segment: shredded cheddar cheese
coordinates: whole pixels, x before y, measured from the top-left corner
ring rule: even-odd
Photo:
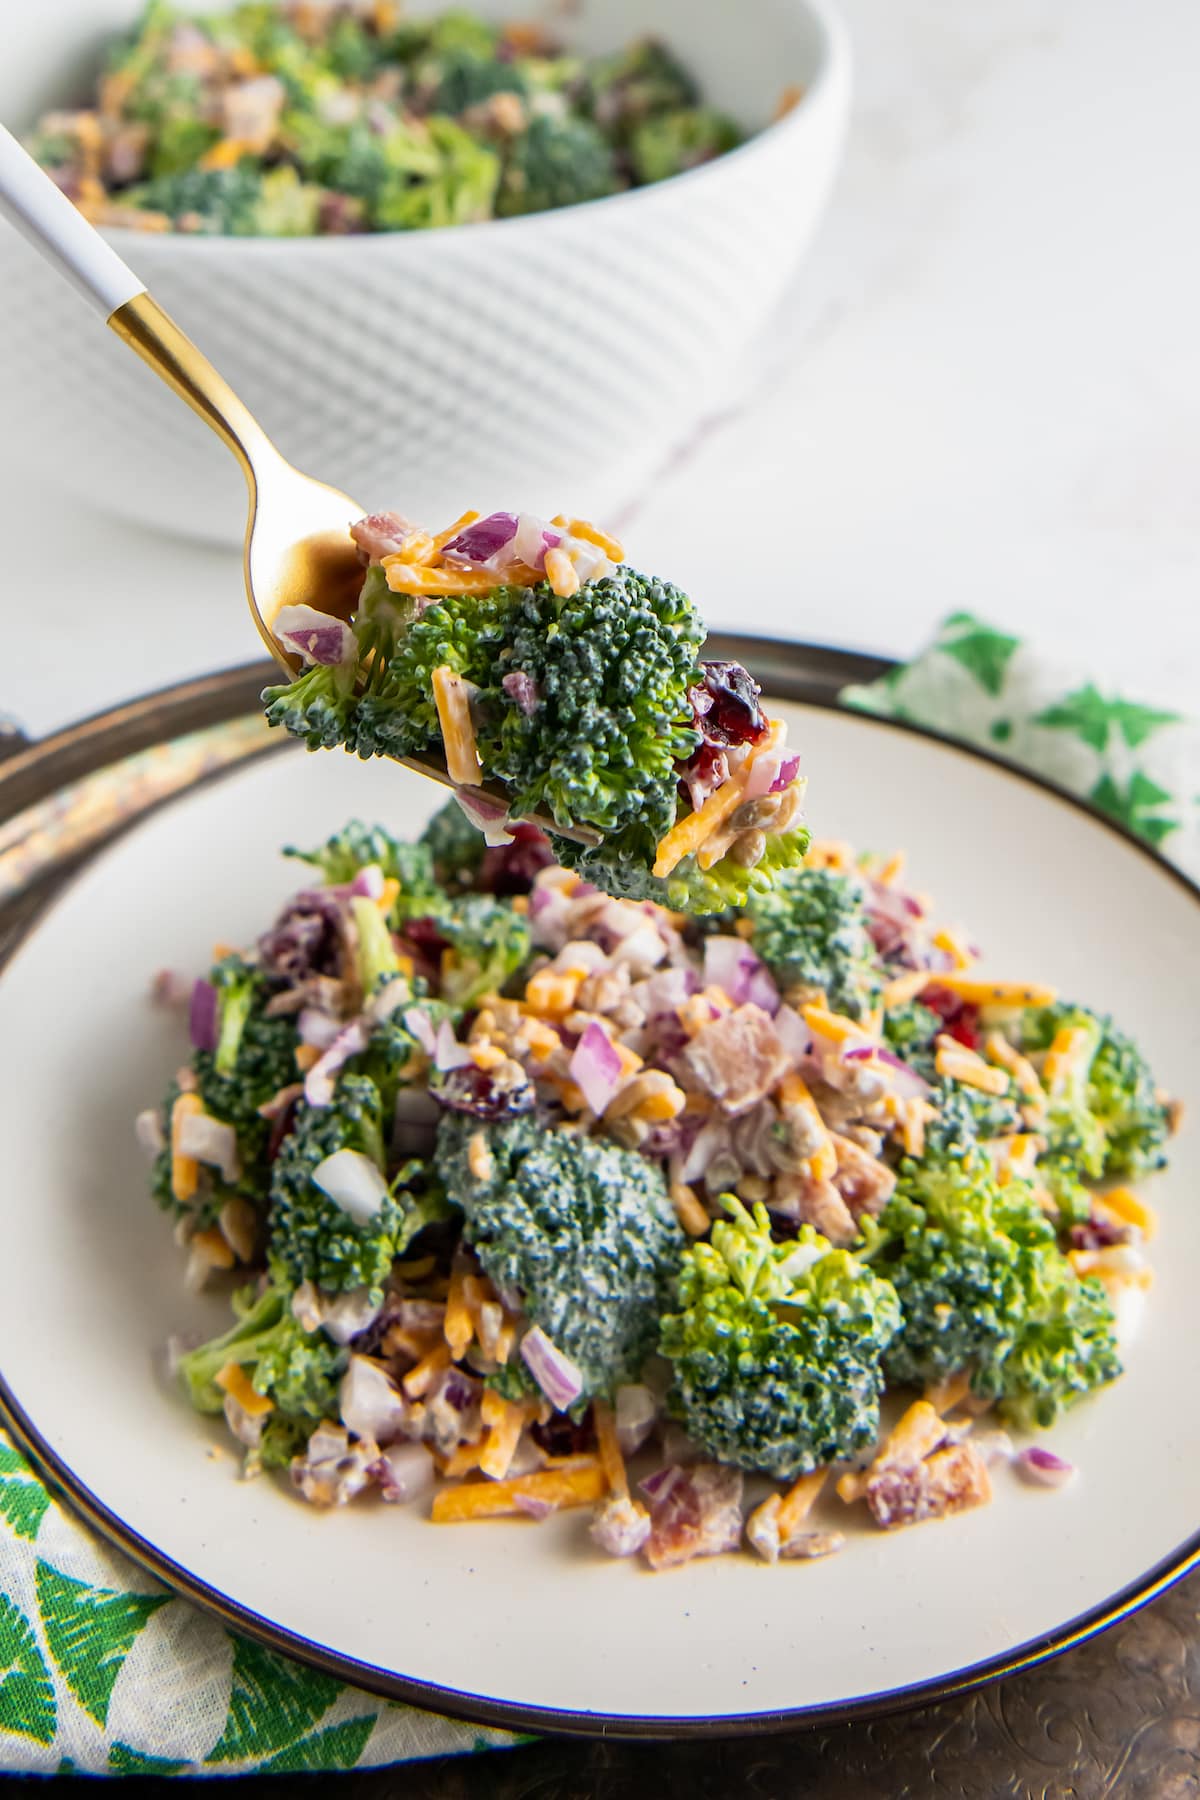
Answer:
[[[480,769],[474,726],[471,719],[467,685],[463,677],[448,666],[442,665],[432,671],[431,684],[445,750],[447,770],[455,785],[474,785],[478,780]]]
[[[223,1367],[213,1378],[216,1386],[233,1399],[250,1418],[264,1417],[274,1410],[274,1403],[266,1396],[259,1394],[254,1388],[244,1368],[233,1361]]]
[[[989,981],[957,973],[933,976],[937,985],[954,994],[965,1003],[981,1006],[993,1005],[1019,1007],[1052,1005],[1057,998],[1057,991],[1047,986],[1007,981]]]
[[[786,1075],[780,1085],[779,1094],[780,1105],[784,1112],[795,1110],[805,1115],[809,1136],[814,1146],[807,1160],[809,1173],[814,1180],[830,1180],[836,1172],[838,1164],[836,1147],[810,1091],[802,1077],[793,1071]]]
[[[790,1538],[807,1518],[822,1490],[828,1477],[828,1469],[822,1468],[799,1478],[780,1499],[776,1520],[781,1541]]]
[[[1008,1092],[1011,1084],[1009,1075],[1002,1069],[988,1063],[975,1052],[967,1048],[951,1037],[940,1035],[936,1041],[937,1047],[935,1065],[938,1075],[994,1096],[1001,1096]]]
[[[1101,1216],[1108,1214],[1126,1224],[1135,1226],[1147,1241],[1153,1239],[1157,1232],[1158,1224],[1156,1211],[1125,1186],[1111,1189],[1106,1195],[1095,1197],[1093,1203],[1095,1209]]]
[[[579,575],[567,552],[558,546],[546,551],[544,561],[546,578],[554,594],[559,598],[568,599],[579,591],[581,584]]]
[[[433,537],[432,546],[435,552],[440,553],[450,541],[469,526],[477,522],[482,517],[481,513],[475,510],[467,510],[448,527]],[[494,576],[491,584],[495,586]]]
[[[185,1117],[203,1115],[205,1109],[198,1094],[184,1091],[178,1095],[172,1108],[170,1124],[171,1136],[171,1189],[174,1199],[185,1205],[196,1195],[199,1178],[199,1164],[197,1160],[183,1154],[179,1146]]]
[[[776,720],[759,744],[753,747],[741,767],[711,795],[700,808],[676,823],[658,843],[653,873],[658,878],[668,877],[685,857],[698,851],[700,847],[735,811],[743,798],[751,770],[759,755],[783,743],[783,726]]]
[[[606,1478],[598,1460],[593,1458],[584,1465],[565,1470],[547,1469],[502,1481],[465,1482],[456,1487],[443,1489],[434,1495],[431,1510],[432,1521],[441,1523],[521,1513],[520,1499],[548,1504],[556,1510],[588,1504],[602,1497],[606,1489]]]
[[[959,935],[948,928],[943,928],[934,934],[932,941],[935,947],[940,949],[951,957],[955,971],[961,971],[967,969],[977,960],[974,954]],[[940,975],[937,980],[942,981]]]
[[[1092,1036],[1086,1028],[1063,1025],[1056,1033],[1045,1056],[1042,1071],[1042,1079],[1045,1087],[1052,1097],[1060,1096],[1066,1090],[1081,1064],[1085,1060],[1093,1042]]]

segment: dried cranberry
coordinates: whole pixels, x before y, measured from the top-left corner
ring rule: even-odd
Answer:
[[[319,890],[300,892],[283,910],[272,928],[259,939],[260,957],[267,972],[296,985],[312,975],[340,976],[342,966],[344,919],[342,908],[335,895]]]
[[[693,811],[699,810],[706,800],[729,776],[729,765],[725,749],[704,741],[686,762],[677,765],[681,782],[685,788]]]
[[[481,864],[477,884],[480,891],[503,897],[529,893],[540,870],[553,864],[555,859],[549,840],[537,827],[527,823],[521,823],[512,827],[512,844],[485,849]]]
[[[266,1150],[267,1161],[273,1163],[286,1137],[290,1134],[295,1122],[296,1102],[294,1101],[272,1119]]]
[[[564,1456],[582,1454],[594,1445],[594,1433],[590,1407],[578,1423],[563,1415],[556,1415],[544,1424],[534,1424],[531,1428],[531,1437],[548,1456]]]
[[[1126,1242],[1128,1234],[1125,1227],[1093,1215],[1088,1221],[1071,1227],[1069,1235],[1072,1248],[1082,1250],[1097,1250]]]
[[[981,1040],[981,1032],[979,1026],[979,1008],[976,1004],[964,1003],[955,993],[931,983],[919,995],[920,1002],[932,1011],[942,1020],[944,1033],[969,1049],[978,1050]]]
[[[491,1121],[513,1117],[532,1110],[535,1098],[534,1090],[528,1082],[511,1089],[498,1088],[490,1072],[469,1064],[440,1074],[431,1085],[430,1091],[438,1103],[449,1110]]]
[[[767,719],[759,703],[760,688],[743,666],[732,662],[708,662],[702,664],[703,683],[688,689],[696,724],[707,743],[718,746],[731,746],[759,742],[769,729]]]

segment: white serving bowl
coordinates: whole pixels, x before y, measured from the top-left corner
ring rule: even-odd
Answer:
[[[573,45],[602,52],[651,31],[679,50],[711,99],[752,129],[770,119],[785,86],[803,87],[802,102],[739,149],[705,167],[642,190],[542,215],[423,232],[280,240],[107,232],[110,241],[237,389],[288,457],[374,508],[393,504],[437,526],[467,505],[608,511],[625,501],[704,413],[725,400],[742,355],[777,302],[824,209],[843,140],[850,91],[846,36],[820,0],[582,0],[556,28]],[[103,510],[191,536],[236,541],[244,525],[240,475],[214,437],[162,388],[11,229],[0,224],[0,277],[6,297],[0,346],[1,457]],[[100,42],[135,16],[134,0],[44,0],[12,8],[0,68],[0,117],[18,132],[44,108],[85,94]],[[511,0],[470,0],[479,13],[501,18],[532,10]]]

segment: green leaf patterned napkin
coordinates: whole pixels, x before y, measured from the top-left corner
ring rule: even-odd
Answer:
[[[513,1745],[527,1740],[383,1702],[235,1637],[217,1619],[174,1597],[57,1503],[6,1437],[0,1432],[0,1768],[7,1771],[188,1774],[347,1769]],[[841,700],[853,708],[924,724],[1032,767],[1093,803],[1200,876],[1200,732],[1177,714],[1103,692],[1073,671],[1052,667],[1021,640],[963,612],[946,620],[928,650],[869,686],[845,690]]]
[[[1200,874],[1200,732],[1194,722],[1176,713],[1102,691],[1076,669],[1053,665],[1027,643],[965,612],[947,617],[927,650],[868,686],[843,689],[840,700],[849,707],[928,726],[1029,767],[1088,800],[1196,876]]]

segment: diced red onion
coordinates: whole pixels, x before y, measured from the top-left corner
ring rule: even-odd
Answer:
[[[513,834],[508,828],[508,813],[503,805],[476,788],[456,787],[453,796],[460,808],[473,826],[483,834],[487,848],[503,847],[514,842]]]
[[[166,1146],[166,1139],[161,1115],[156,1108],[143,1109],[137,1116],[135,1122],[135,1131],[139,1144],[148,1155],[156,1157]]]
[[[545,553],[549,549],[557,547],[562,543],[562,534],[533,515],[522,513],[518,518],[512,545],[515,558],[533,568],[540,570],[544,568]]]
[[[308,664],[334,666],[354,662],[358,655],[358,643],[353,631],[344,621],[304,604],[281,607],[272,624],[272,632],[278,641],[302,656]]]
[[[449,1019],[442,1021],[438,1028],[434,1053],[434,1064],[438,1071],[443,1072],[466,1066],[472,1062],[471,1050],[457,1040]]]
[[[342,1028],[329,1046],[306,1074],[304,1080],[305,1099],[313,1106],[326,1106],[332,1101],[336,1076],[349,1059],[366,1049],[368,1038],[367,1026],[357,1018]]]
[[[435,1467],[430,1452],[422,1444],[398,1444],[385,1449],[373,1470],[379,1483],[383,1500],[390,1503],[404,1503],[419,1498],[433,1487],[435,1480]]]
[[[1071,1481],[1077,1472],[1073,1464],[1041,1446],[1032,1446],[1020,1452],[1015,1459],[1017,1468],[1026,1479],[1035,1484],[1051,1487],[1062,1487]]]
[[[777,776],[769,791],[771,793],[783,792],[795,781],[798,774],[800,763],[800,756],[796,754],[783,756]]]
[[[180,1117],[177,1136],[177,1149],[185,1156],[217,1168],[225,1181],[231,1185],[241,1178],[236,1131],[232,1125],[203,1113],[188,1113]]]
[[[369,1437],[382,1444],[405,1433],[410,1417],[410,1406],[384,1370],[376,1363],[363,1356],[352,1355],[339,1385],[339,1408],[342,1420],[351,1432],[360,1437]]]
[[[922,1099],[927,1098],[931,1090],[927,1082],[895,1053],[886,1047],[877,1047],[876,1059],[889,1070],[889,1085],[900,1097]]]
[[[208,1052],[216,1051],[218,1039],[218,997],[216,988],[209,980],[201,978],[196,980],[192,986],[189,1005],[189,1035],[192,1045],[197,1049]]]
[[[535,1325],[525,1332],[520,1344],[521,1357],[547,1400],[557,1411],[565,1411],[578,1399],[583,1387],[582,1375],[576,1365],[560,1350],[540,1327]]]
[[[592,1021],[586,1027],[572,1055],[569,1065],[570,1078],[579,1086],[590,1110],[598,1116],[603,1113],[616,1092],[621,1079],[623,1065],[621,1057],[608,1035],[599,1023]]]
[[[409,1009],[404,1015],[402,1022],[430,1058],[436,1054],[437,1036],[435,1028],[427,1012],[415,1007]]]
[[[615,1427],[620,1448],[624,1456],[631,1457],[648,1438],[658,1417],[658,1403],[655,1396],[648,1387],[641,1383],[623,1385],[617,1388],[614,1403]]]
[[[746,778],[743,799],[748,802],[765,796],[776,791],[785,761],[792,761],[798,766],[798,758],[790,758],[782,745],[778,744],[769,749],[764,749],[755,759]]]
[[[518,532],[518,518],[511,513],[497,512],[476,521],[466,527],[442,548],[443,561],[480,566],[491,563],[498,553],[511,545]]]
[[[725,1121],[709,1119],[703,1126],[692,1144],[680,1172],[680,1181],[688,1183],[704,1177],[717,1157],[730,1149],[729,1127]]]
[[[312,1170],[311,1179],[356,1224],[365,1225],[377,1216],[388,1193],[388,1182],[373,1160],[363,1152],[343,1147],[325,1158]]]
[[[640,1491],[657,1505],[665,1501],[674,1490],[689,1479],[688,1471],[677,1463],[671,1463],[656,1471],[640,1483]]]
[[[785,1051],[797,1061],[801,1060],[809,1054],[812,1048],[812,1034],[801,1016],[796,1010],[785,1004],[780,1006],[774,1015],[774,1029]]]
[[[335,1041],[342,1027],[339,1020],[315,1008],[303,1008],[297,1018],[297,1031],[301,1042],[322,1051],[327,1050]]]
[[[359,869],[349,887],[350,896],[363,897],[376,901],[382,898],[385,886],[385,876],[382,868],[378,863],[366,865]]]
[[[852,1043],[844,1050],[842,1060],[848,1062],[869,1061],[878,1053],[878,1046],[872,1043]]]
[[[514,670],[503,676],[501,682],[502,690],[516,705],[525,716],[530,717],[536,712],[540,699],[538,687],[534,679],[523,670]]]
[[[777,1014],[781,1003],[778,989],[766,966],[759,962],[747,981],[745,989],[745,1002],[757,1006],[773,1018]]]
[[[336,1343],[344,1346],[374,1323],[382,1310],[382,1304],[371,1299],[371,1290],[365,1285],[334,1296],[322,1293],[311,1281],[306,1280],[297,1287],[291,1298],[291,1308],[293,1315],[305,1330],[311,1332],[322,1330]]]
[[[756,971],[762,967],[759,957],[745,940],[737,936],[713,934],[704,940],[704,981],[706,986],[715,986],[723,990],[737,1006],[747,1001],[749,985]]]

